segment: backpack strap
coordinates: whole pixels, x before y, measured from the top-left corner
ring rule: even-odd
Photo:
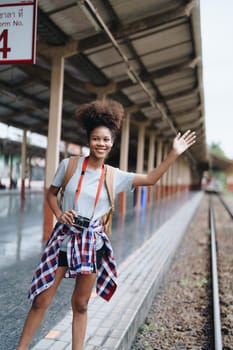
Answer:
[[[111,206],[113,212],[115,210],[114,201],[113,184],[114,186],[114,167],[107,165],[106,168],[106,178],[105,178],[107,190]]]
[[[111,208],[108,213],[105,214],[102,218],[104,229],[106,233],[110,236],[111,236],[112,232],[112,219],[114,208],[115,210],[114,203],[114,195],[113,191],[114,179],[114,167],[107,165],[106,166],[106,172],[105,181],[108,195],[111,207]]]
[[[58,202],[59,202],[59,207],[61,207],[63,199],[66,186],[70,179],[74,173],[77,167],[78,161],[80,156],[71,156],[69,159],[68,165],[62,182],[60,190],[60,194]]]

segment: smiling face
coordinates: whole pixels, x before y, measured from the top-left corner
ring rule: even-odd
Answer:
[[[108,154],[110,151],[113,145],[113,138],[110,129],[104,126],[99,126],[92,130],[89,140],[90,153],[90,157],[93,159],[98,160],[105,159]]]

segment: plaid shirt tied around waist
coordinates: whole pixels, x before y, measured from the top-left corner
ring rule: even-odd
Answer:
[[[32,283],[29,292],[28,297],[32,302],[35,297],[43,291],[49,288],[53,283],[55,278],[56,270],[58,266],[58,262],[60,247],[64,238],[71,234],[71,238],[67,245],[67,253],[68,269],[65,276],[67,278],[75,278],[79,274],[88,274],[93,273],[93,269],[95,265],[97,273],[96,290],[97,294],[107,301],[109,301],[115,291],[117,286],[116,281],[117,274],[116,271],[116,265],[111,245],[107,235],[103,231],[102,221],[98,220],[92,223],[88,229],[80,229],[73,226],[69,226],[65,224],[57,223],[55,226],[47,243],[40,262],[33,276]],[[96,233],[100,234],[105,244],[105,254],[103,255],[102,262],[100,269],[97,272],[96,264]]]

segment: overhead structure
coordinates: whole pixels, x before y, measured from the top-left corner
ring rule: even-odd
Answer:
[[[218,155],[214,153],[210,152],[209,155],[209,159],[210,169],[221,171],[225,171],[231,168],[232,170],[233,166],[233,160],[230,159],[222,155]]]
[[[148,0],[144,2],[137,0],[82,0],[78,1],[66,0],[38,0],[37,65],[0,65],[0,122],[48,136],[48,124],[50,93],[51,61],[55,55],[65,55],[65,69],[62,118],[62,140],[83,145],[85,140],[82,130],[78,129],[74,116],[74,111],[80,104],[106,96],[120,101],[125,107],[133,110],[131,115],[130,150],[137,146],[137,122],[146,122],[146,129],[164,139],[170,141],[178,130],[182,132],[188,129],[196,130],[198,141],[188,153],[189,160],[196,165],[208,162],[207,154],[202,73],[202,61],[199,6],[199,2],[192,0]]]

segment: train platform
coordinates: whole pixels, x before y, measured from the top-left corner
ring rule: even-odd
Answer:
[[[113,225],[113,235],[111,239],[118,266],[118,289],[109,303],[103,301],[93,293],[89,307],[89,319],[85,346],[85,350],[129,349],[139,327],[148,312],[156,291],[165,272],[199,203],[202,196],[201,192],[191,193],[185,192],[168,199],[164,199],[139,211],[134,209],[129,209],[124,217],[115,215]],[[21,203],[19,193],[0,193],[0,205],[1,225],[0,229],[1,251],[0,257],[1,281],[0,305],[1,309],[0,319],[2,326],[0,337],[1,349],[15,349],[29,306],[27,299],[27,292],[32,276],[33,271],[40,257],[42,248],[43,202],[43,191],[27,191],[25,202]],[[36,350],[67,350],[71,349],[71,322],[72,318],[70,300],[74,281],[65,279],[62,283],[41,327],[33,340],[31,349]],[[132,207],[132,197],[128,199],[129,207]]]

